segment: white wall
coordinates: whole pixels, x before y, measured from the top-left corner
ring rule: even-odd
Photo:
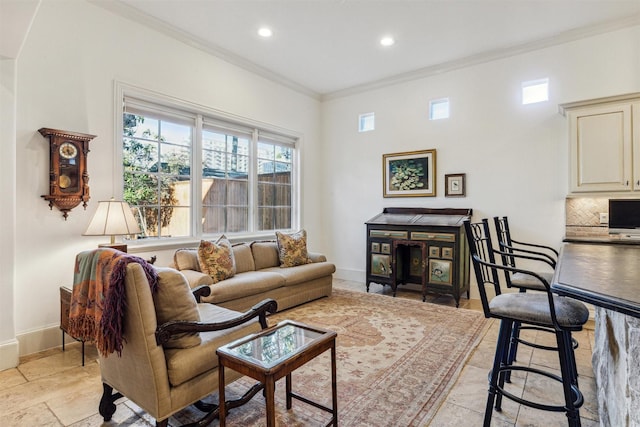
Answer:
[[[559,247],[564,233],[564,201],[568,187],[567,121],[557,112],[559,103],[633,92],[640,90],[640,26],[627,29],[372,91],[325,102],[323,106],[323,142],[330,156],[331,172],[326,175],[326,228],[331,244],[329,255],[338,264],[337,276],[365,282],[365,221],[390,206],[447,207],[473,208],[474,220],[499,215],[508,215],[513,234],[524,240],[537,241]],[[437,198],[382,198],[382,154],[437,148]],[[523,106],[520,100],[520,82],[546,77],[550,79],[550,102]],[[467,198],[444,198],[444,174],[467,173]],[[428,101],[448,96],[451,104],[451,119],[428,121]],[[376,112],[375,132],[357,133],[358,113]],[[472,298],[478,295],[475,283],[472,287]]]
[[[15,210],[16,182],[15,178],[16,164],[15,122],[16,106],[16,59],[0,59],[0,117],[2,117],[2,126],[0,126],[0,146],[4,154],[0,157],[0,187],[3,200],[3,207],[0,211],[0,224],[4,224],[0,229],[0,285],[0,299],[2,306],[0,313],[0,370],[16,366],[18,361],[18,343],[16,339],[14,316],[14,291],[15,271],[14,267],[15,253],[15,232],[16,214]]]
[[[43,1],[17,62],[16,119],[16,228],[14,306],[2,300],[2,311],[12,312],[21,355],[60,344],[58,286],[71,284],[75,253],[94,247],[103,240],[81,236],[98,202],[118,191],[120,177],[113,174],[114,140],[113,81],[117,80],[299,132],[304,134],[302,224],[309,232],[311,248],[325,253],[338,267],[338,276],[364,281],[365,255],[365,221],[388,206],[472,207],[476,218],[508,214],[519,237],[559,245],[563,234],[563,209],[567,186],[566,120],[557,113],[557,103],[640,91],[640,27],[633,28],[323,103],[278,85],[81,0]],[[36,131],[42,126],[99,135],[90,144],[89,169],[92,200],[87,211],[75,207],[66,221],[39,196],[48,192],[48,143]],[[382,154],[386,153],[437,148],[437,198],[382,199]],[[551,100],[546,104],[519,106],[519,82],[547,76],[551,79]],[[467,198],[444,199],[443,174],[467,172]],[[449,96],[452,103],[452,119],[432,123],[426,119],[428,99]],[[357,134],[357,114],[372,111],[376,113],[376,132]],[[162,265],[169,261],[171,251],[156,253]],[[0,340],[11,330],[2,326]],[[1,285],[2,296],[11,294]]]
[[[113,173],[114,143],[114,80],[120,81],[303,134],[303,184],[307,190],[302,206],[302,225],[309,230],[310,244],[320,249],[319,211],[314,195],[320,191],[315,178],[320,166],[310,160],[318,157],[320,110],[318,101],[250,73],[82,0],[42,1],[18,61],[17,120],[17,203],[15,305],[15,329],[20,342],[20,353],[24,354],[60,344],[58,286],[72,284],[74,258],[79,251],[90,249],[107,240],[81,236],[95,210],[97,203],[121,192],[121,178]],[[48,204],[39,196],[48,192],[48,143],[37,131],[41,126],[98,135],[90,144],[88,167],[90,178],[91,200],[86,211],[80,206],[72,210],[66,222],[57,208],[50,212]],[[171,252],[156,253],[165,264],[171,259]]]

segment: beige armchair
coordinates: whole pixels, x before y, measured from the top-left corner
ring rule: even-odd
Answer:
[[[156,419],[156,426],[167,426],[169,417],[173,414],[192,404],[206,413],[196,425],[206,425],[218,416],[217,406],[199,401],[218,389],[218,362],[215,350],[220,346],[266,327],[266,314],[277,310],[276,302],[272,300],[263,301],[244,314],[206,303],[197,303],[201,294],[210,292],[208,286],[192,291],[182,273],[168,268],[157,268],[158,283],[156,292],[152,293],[143,267],[138,263],[132,262],[126,268],[125,282],[126,304],[123,329],[124,344],[120,356],[116,352],[99,358],[103,388],[103,393],[98,410],[105,421],[109,421],[116,409],[115,401],[123,397],[128,398]],[[242,399],[227,403],[227,409],[239,406],[253,397],[262,388],[254,387],[248,391]],[[240,377],[229,371],[225,377],[230,383]]]

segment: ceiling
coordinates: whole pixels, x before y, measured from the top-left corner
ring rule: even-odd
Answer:
[[[312,95],[328,97],[463,66],[633,25],[640,24],[640,0],[338,0],[88,0],[93,3],[135,20],[152,26],[243,67]],[[257,31],[260,26],[270,26],[274,35],[267,40],[258,36]],[[378,42],[383,35],[391,35],[397,41],[393,47],[382,47]]]

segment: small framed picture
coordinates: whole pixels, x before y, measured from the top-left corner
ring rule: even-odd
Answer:
[[[457,174],[445,174],[445,197],[465,197],[465,186],[466,174],[462,173]]]

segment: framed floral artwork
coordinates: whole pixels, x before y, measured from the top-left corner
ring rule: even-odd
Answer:
[[[436,196],[436,149],[397,153],[383,155],[383,197],[419,197]]]

